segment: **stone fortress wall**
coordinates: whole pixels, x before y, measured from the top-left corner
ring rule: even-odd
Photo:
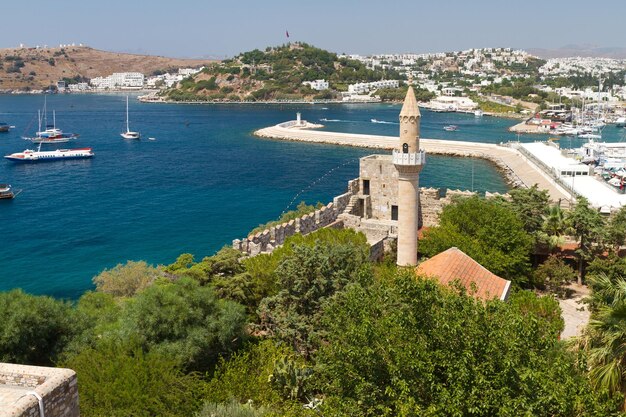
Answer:
[[[351,227],[358,230],[363,228],[364,224],[351,222],[346,215],[358,210],[354,205],[357,200],[363,197],[363,178],[349,180],[347,192],[336,197],[329,204],[314,212],[303,216],[297,219],[269,228],[243,239],[235,239],[232,247],[250,256],[272,252],[274,248],[282,245],[287,238],[298,233],[307,234],[326,227]],[[432,227],[438,224],[441,211],[457,197],[466,197],[476,194],[472,191],[429,188],[420,188],[419,208],[420,212],[420,225],[424,227]],[[396,222],[391,222],[391,212],[389,207],[371,208],[380,218],[386,218],[394,225],[384,229],[381,234],[393,236]],[[382,187],[383,178],[380,178],[381,184],[377,189],[385,193],[385,199],[394,202],[397,197],[397,187]],[[376,253],[382,250],[382,242],[378,239],[370,239],[371,243],[376,246]],[[390,169],[387,173],[386,164],[382,164],[383,174],[394,174]],[[486,193],[487,198],[501,196],[497,193]],[[375,167],[370,173],[381,172],[379,168]],[[371,175],[369,180],[374,182],[375,175]],[[373,182],[370,186],[372,191],[376,189]],[[359,213],[358,218],[362,217],[363,213]],[[506,199],[506,194],[502,195]]]
[[[79,417],[78,391],[76,373],[69,369],[19,365],[4,363],[0,363],[0,417]]]
[[[296,234],[296,233],[307,234],[326,227],[333,225],[337,227],[342,227],[338,221],[338,217],[346,208],[350,202],[350,198],[358,192],[358,180],[351,180],[348,184],[348,191],[334,198],[332,202],[321,208],[311,213],[285,223],[268,228],[244,239],[235,239],[232,247],[251,256],[254,256],[260,253],[268,253],[278,246],[282,245],[287,238]]]

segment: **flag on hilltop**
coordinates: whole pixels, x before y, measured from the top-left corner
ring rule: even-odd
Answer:
[[[289,33],[287,29],[286,33],[286,37],[289,38]]]

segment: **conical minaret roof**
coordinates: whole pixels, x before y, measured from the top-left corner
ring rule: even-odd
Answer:
[[[415,95],[413,88],[409,86],[400,114],[400,116],[408,116],[421,117],[421,116]]]

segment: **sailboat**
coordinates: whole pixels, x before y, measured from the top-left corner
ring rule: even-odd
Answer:
[[[56,115],[53,109],[53,124],[48,124],[47,119],[47,100],[45,95],[44,97],[44,104],[43,115],[38,109],[38,120],[39,124],[38,131],[36,132],[34,137],[24,137],[24,139],[37,143],[49,144],[64,143],[77,139],[79,135],[74,133],[65,133],[60,129],[56,127]],[[45,130],[42,130],[42,116],[45,123]]]
[[[138,132],[130,131],[129,126],[129,99],[127,95],[126,100],[126,132],[121,133],[120,135],[125,139],[140,139],[140,133]]]

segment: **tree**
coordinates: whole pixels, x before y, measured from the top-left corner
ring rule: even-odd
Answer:
[[[511,198],[509,203],[514,211],[523,223],[524,230],[533,236],[537,241],[537,237],[542,228],[545,218],[549,212],[549,195],[547,190],[540,190],[536,184],[529,188],[520,188],[511,190],[509,194]]]
[[[619,211],[612,216],[607,226],[607,239],[608,243],[612,246],[616,254],[619,252],[619,248],[625,243],[626,239],[626,207],[622,207]]]
[[[357,246],[350,243],[322,244],[318,242],[313,247],[304,244],[293,246],[291,255],[285,256],[276,270],[277,281],[279,290],[276,295],[263,300],[259,308],[259,314],[262,326],[273,332],[279,338],[307,357],[317,348],[319,342],[318,325],[323,305],[350,282],[364,282],[371,279],[371,267],[369,261],[369,249],[365,243]]]
[[[75,315],[70,304],[47,296],[36,296],[25,293],[21,290],[17,289],[7,292],[0,293],[0,316],[2,320],[0,327],[0,362],[11,362],[20,364],[50,366],[54,363],[60,354],[77,330],[74,319]]]
[[[200,286],[194,279],[184,278],[174,283],[163,280],[157,282],[127,302],[120,320],[119,337],[126,338],[130,335],[135,335],[140,346],[147,352],[157,352],[176,359],[188,370],[206,371],[212,368],[220,356],[234,351],[247,339],[244,331],[245,315],[243,307],[233,302],[217,299],[211,288]]]
[[[593,307],[592,318],[582,337],[578,341],[577,347],[586,353],[586,365],[589,370],[589,375],[592,385],[596,391],[626,394],[626,276],[610,277],[603,273],[589,276],[589,281],[592,288],[591,305]],[[626,409],[626,403],[622,403],[622,410]]]
[[[549,258],[534,271],[533,276],[534,285],[541,289],[545,289],[559,296],[565,296],[565,291],[564,286],[576,278],[576,273],[560,258],[552,254]]]
[[[600,248],[599,244],[601,239],[602,229],[604,222],[598,211],[590,207],[587,199],[579,196],[575,207],[566,214],[566,222],[573,232],[579,243],[579,247],[577,253],[579,259],[578,280],[578,284],[582,286],[582,281],[584,277],[584,262],[590,260],[595,252]]]
[[[417,280],[412,272],[397,275],[395,280],[376,281],[370,286],[351,285],[330,303],[323,318],[326,333],[325,342],[315,356],[317,385],[324,397],[323,415],[358,416],[438,416],[442,415],[503,416],[533,415],[540,416],[609,415],[612,404],[594,396],[582,374],[575,365],[573,356],[562,347],[554,332],[562,328],[558,304],[553,298],[538,299],[532,292],[523,292],[523,299],[518,302],[516,293],[509,304],[497,300],[482,302],[443,287],[432,280]]]
[[[131,342],[125,343],[106,341],[93,348],[86,349],[62,364],[76,371],[79,382],[78,387],[79,391],[81,415],[97,417],[118,416],[150,417],[154,416],[173,417],[187,417],[193,415],[200,408],[201,402],[199,397],[203,384],[198,375],[184,373],[175,359],[156,352],[145,353],[141,348]]]
[[[542,229],[545,234],[545,238],[551,251],[562,244],[564,239],[564,236],[569,230],[565,220],[565,215],[559,203],[550,206],[546,219],[545,220]]]
[[[532,238],[524,229],[524,225],[513,210],[497,201],[474,197],[459,200],[445,207],[442,212],[439,226],[427,230],[424,235],[424,239],[420,242],[420,252],[427,256],[433,256],[452,247],[457,247],[493,273],[511,280],[519,285],[526,283],[530,267],[529,258],[532,245]]]
[[[158,269],[148,265],[145,261],[134,262],[129,260],[126,264],[119,264],[110,270],[106,269],[92,279],[98,291],[110,294],[116,297],[130,297],[149,286],[159,277],[163,275]]]

